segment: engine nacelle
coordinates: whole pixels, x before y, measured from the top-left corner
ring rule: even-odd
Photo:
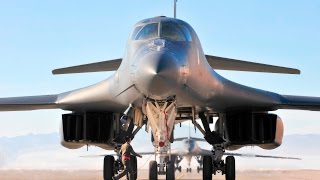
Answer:
[[[119,117],[112,113],[73,113],[69,114],[62,114],[62,121],[60,129],[61,140],[61,144],[65,147],[71,149],[76,149],[86,145],[94,145],[107,150],[115,149],[113,145],[112,140],[115,136],[116,124],[116,119]]]
[[[236,114],[226,114],[225,131],[225,137],[228,142],[227,149],[231,150],[235,150],[245,146],[258,146],[264,149],[274,149],[280,146],[282,143],[284,128],[281,118],[274,114],[258,113],[240,113]]]

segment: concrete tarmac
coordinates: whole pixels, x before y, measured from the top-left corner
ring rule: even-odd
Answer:
[[[91,171],[85,170],[36,170],[0,170],[0,180],[103,180],[102,175],[102,171],[98,170]],[[237,180],[320,180],[320,170],[263,170],[261,171],[237,171]],[[195,170],[191,173],[184,172],[180,173],[176,173],[176,179],[185,180],[191,180],[202,179],[202,173],[198,174]],[[148,179],[148,170],[139,170],[139,180],[144,180]],[[218,175],[219,176],[214,176],[213,180],[224,180],[224,176]],[[159,176],[159,179],[165,179],[165,176]],[[122,179],[125,180],[125,178]]]

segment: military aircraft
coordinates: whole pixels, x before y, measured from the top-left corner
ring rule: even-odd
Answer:
[[[192,172],[191,165],[192,158],[196,158],[195,159],[199,165],[197,166],[197,170],[198,174],[202,169],[203,171],[203,157],[206,156],[210,156],[214,153],[212,152],[214,151],[201,148],[197,142],[199,141],[201,142],[205,141],[205,140],[201,138],[197,138],[188,136],[188,137],[177,138],[173,140],[176,141],[181,141],[182,143],[183,144],[176,149],[171,150],[171,156],[173,156],[174,157],[175,169],[181,172],[181,166],[179,166],[179,163],[184,159],[186,159],[188,165],[187,172]],[[300,158],[290,157],[277,156],[267,155],[247,154],[241,153],[236,153],[226,152],[225,151],[224,156],[236,156],[246,158],[265,158],[282,159],[301,160]]]
[[[273,149],[281,146],[283,135],[283,123],[280,117],[268,112],[280,109],[320,110],[320,97],[311,97],[284,95],[249,87],[230,81],[217,73],[215,69],[277,73],[300,74],[298,69],[282,67],[208,55],[203,52],[200,41],[195,31],[187,22],[174,18],[160,16],[142,20],[135,24],[128,40],[124,57],[107,61],[62,68],[53,70],[53,74],[64,74],[109,71],[115,71],[113,75],[103,81],[90,86],[58,94],[48,95],[0,98],[0,111],[20,111],[42,109],[61,109],[73,112],[62,115],[61,132],[61,143],[65,148],[75,149],[87,145],[94,145],[110,151],[123,143],[123,137],[129,135],[135,135],[145,123],[152,131],[152,140],[158,160],[149,162],[149,179],[157,179],[158,174],[165,174],[168,179],[174,179],[174,169],[167,159],[167,154],[170,150],[170,145],[173,139],[175,121],[191,119],[194,124],[203,134],[205,139],[213,148],[212,156],[203,156],[203,179],[212,179],[212,175],[221,170],[227,180],[234,180],[236,176],[235,165],[235,160],[233,156],[222,158],[226,150],[236,150],[245,146],[258,146],[264,149]],[[104,179],[110,179],[119,169],[113,156],[105,156],[104,161]],[[214,130],[210,129],[209,123],[213,123],[213,116],[218,118]],[[195,120],[200,118],[202,126]]]

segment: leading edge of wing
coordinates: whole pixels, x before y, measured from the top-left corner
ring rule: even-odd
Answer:
[[[120,59],[117,59],[99,62],[92,63],[74,66],[67,67],[63,68],[56,69],[52,71],[52,74],[56,75],[57,74],[63,74],[82,73],[92,72],[111,71],[116,71],[119,67],[122,61],[121,57]]]
[[[228,70],[241,71],[258,72],[273,73],[294,74],[300,74],[300,70],[293,68],[284,67],[271,65],[246,61],[239,60],[221,57],[216,56],[206,55],[206,58],[208,62],[211,66],[212,68],[220,70]]]
[[[43,95],[39,96],[34,96],[16,97],[0,98],[0,111],[19,111],[28,110],[47,109],[54,109],[58,108],[57,103],[58,95]]]
[[[277,159],[281,159],[296,160],[302,160],[301,158],[293,157],[280,156],[266,155],[252,154],[236,153],[231,153],[227,152],[223,155],[228,156],[235,156],[247,158],[264,158]]]

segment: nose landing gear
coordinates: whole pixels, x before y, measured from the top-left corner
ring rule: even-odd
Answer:
[[[152,137],[153,144],[155,148],[155,154],[159,161],[151,161],[149,165],[149,179],[156,180],[158,174],[162,175],[166,175],[167,180],[175,180],[175,168],[174,164],[176,159],[169,154],[171,148],[170,143],[170,139],[172,138],[172,134],[174,123],[176,116],[176,109],[175,98],[173,97],[162,101],[149,99],[146,99],[145,108],[145,112],[147,116],[148,120],[148,124],[149,124],[152,130],[152,134],[153,138]]]

